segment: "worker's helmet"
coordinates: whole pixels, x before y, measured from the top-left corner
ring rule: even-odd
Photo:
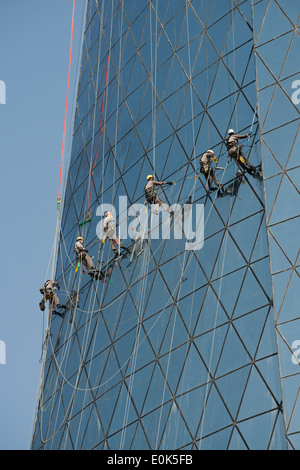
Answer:
[[[210,149],[206,151],[208,152],[206,153],[210,153],[214,155],[214,151]]]
[[[228,131],[228,135],[234,134],[235,133],[233,129],[229,129]]]
[[[77,237],[76,241],[83,240],[81,241],[85,240],[80,236],[78,237]]]
[[[111,212],[107,211],[106,211],[104,215],[106,216],[104,217],[108,217],[112,218],[113,216]]]
[[[147,182],[150,178],[154,178],[154,176],[153,175],[148,175],[147,178]]]

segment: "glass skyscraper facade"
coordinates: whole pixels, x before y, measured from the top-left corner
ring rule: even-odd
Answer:
[[[152,449],[206,450],[211,449],[300,449],[299,405],[299,364],[296,350],[300,343],[297,297],[299,282],[299,244],[300,212],[299,208],[300,168],[298,156],[300,66],[298,52],[300,14],[295,0],[88,0],[75,115],[71,156],[63,199],[55,278],[60,284],[60,302],[69,305],[64,317],[50,316],[39,397],[32,440],[32,449]],[[144,185],[149,174],[161,181],[171,181],[176,184],[160,187],[158,195],[167,204],[185,208],[195,215],[197,206],[202,208],[204,242],[191,248],[182,234],[181,225],[173,216],[169,237],[148,237],[147,241],[133,243],[129,234],[139,213],[149,216],[153,211],[145,205]],[[101,242],[100,228],[103,212],[111,206],[116,209],[117,222],[127,231],[121,233],[123,244],[131,247],[131,254],[115,262],[109,241]],[[227,155],[226,142],[229,127],[241,134],[252,134],[242,142],[245,155],[260,172],[258,177],[239,173],[235,161]],[[205,178],[199,172],[201,155],[212,148],[217,158],[216,175],[228,192],[208,192]],[[82,236],[96,267],[102,270],[102,279],[91,279],[84,268],[78,265],[73,251],[77,236]],[[163,223],[161,216],[151,215],[161,227]]]

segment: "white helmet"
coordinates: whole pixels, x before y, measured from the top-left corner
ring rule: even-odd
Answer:
[[[229,129],[228,131],[228,135],[233,134],[236,132],[232,129]]]
[[[214,155],[214,151],[210,149],[206,151],[208,152],[206,153],[210,153]]]

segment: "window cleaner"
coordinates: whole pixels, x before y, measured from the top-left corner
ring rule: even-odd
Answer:
[[[50,307],[52,312],[52,314],[56,314],[62,317],[64,317],[62,313],[56,311],[56,307],[60,309],[66,309],[66,306],[60,304],[59,299],[56,293],[55,294],[55,289],[59,289],[60,287],[57,281],[51,280],[48,279],[43,285],[40,289],[40,293],[44,295],[43,296],[42,300],[39,304],[40,310],[44,311],[46,307],[45,305],[47,300],[49,300]]]
[[[256,174],[257,171],[255,167],[251,165],[247,158],[245,156],[243,152],[243,145],[239,145],[238,140],[240,139],[249,138],[251,134],[237,135],[233,129],[229,129],[228,134],[229,136],[227,140],[227,147],[228,155],[233,158],[236,162],[239,168],[247,172],[252,175]]]

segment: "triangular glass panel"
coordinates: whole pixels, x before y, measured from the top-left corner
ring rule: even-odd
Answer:
[[[187,442],[191,441],[192,437],[187,428],[185,423],[182,418],[180,411],[175,401],[173,401],[170,411],[168,419],[164,428],[159,447],[163,449],[179,448]]]
[[[293,2],[285,2],[285,0],[277,0],[278,5],[281,7],[285,14],[286,15],[287,15],[291,23],[294,23],[292,24],[297,25],[297,21],[299,21],[299,9],[297,4]]]
[[[241,292],[235,309],[235,313],[234,317],[250,312],[270,303],[266,293],[262,289],[257,279],[250,268],[248,268],[246,274]],[[270,278],[265,281],[270,283]]]
[[[278,359],[277,355],[272,356],[274,357],[269,357],[263,360],[256,361],[256,366],[262,375],[273,395],[277,403],[280,404],[282,399],[281,394],[282,393],[281,386],[280,377],[278,367]]]
[[[194,333],[194,343],[201,358],[204,362],[208,370],[207,375],[207,380],[210,380],[211,376],[215,376],[215,370],[219,360],[223,345],[226,340],[227,325],[217,327],[217,316],[218,312],[211,312],[212,322],[216,325],[214,329],[203,334],[203,329],[205,332],[205,328],[201,324],[201,315],[200,320]]]
[[[272,72],[275,77],[278,78],[280,74],[285,58],[287,52],[291,43],[292,33],[290,33],[285,35],[278,37],[272,41],[265,44],[257,49],[258,54],[260,55],[262,59],[267,65]],[[274,54],[274,50],[280,51],[280,54]],[[268,83],[264,83],[265,87]]]
[[[259,89],[267,87],[272,84],[275,83],[275,78],[272,74],[272,71],[268,70],[268,69],[265,64],[260,57],[259,53],[261,49],[258,49],[256,56],[257,78],[257,84]],[[267,93],[269,92],[265,90],[263,90]],[[266,105],[268,104],[270,103],[266,103]]]
[[[278,349],[278,353],[280,360],[280,372],[282,377],[289,376],[295,374],[295,368],[298,373],[299,365],[294,364],[293,362],[295,350],[292,346],[295,336],[294,332],[299,328],[299,320],[295,320],[287,325],[281,325],[277,326],[278,333],[277,336]],[[285,395],[284,399],[289,400],[289,392]],[[290,394],[294,395],[295,391],[290,389]]]
[[[260,338],[262,333],[269,310],[269,306],[241,317],[234,320],[234,325],[240,337],[248,351],[251,357],[254,358],[259,345]]]
[[[255,367],[253,367],[248,381],[247,386],[240,409],[238,415],[238,420],[243,420],[250,417],[267,411],[278,407],[269,391]],[[269,426],[265,429],[271,429]]]
[[[99,414],[95,405],[92,405],[89,411],[89,418],[88,423],[84,431],[83,437],[81,441],[80,449],[90,449],[92,448],[104,439],[104,436],[100,419]]]
[[[263,167],[264,178],[266,179],[282,172],[282,168],[279,164],[275,157],[271,153],[266,145],[263,145],[262,155]]]
[[[140,2],[135,2],[135,6],[133,8],[133,12],[132,12],[134,19],[134,21],[131,26],[131,32],[133,36],[133,38],[137,48],[141,45],[141,40],[143,35],[147,30],[149,33],[149,8],[145,8],[143,12],[137,16],[136,11],[138,7],[143,7],[144,9],[145,5],[141,5]],[[120,18],[120,22],[126,23],[124,18]]]
[[[149,444],[146,438],[145,433],[141,424],[139,423],[135,431],[132,443],[130,445],[130,450],[141,450],[141,449],[145,450],[150,449]]]
[[[293,29],[292,25],[287,18],[282,12],[276,3],[277,2],[269,2],[269,5],[267,13],[263,23],[262,29],[257,40],[257,45],[260,45],[274,38],[279,35],[278,25],[280,25],[280,33],[281,35]]]
[[[202,387],[191,390],[187,393],[182,394],[184,395],[177,396],[176,401],[182,415],[188,425],[188,427],[193,436],[194,436],[197,430],[202,413],[204,404],[206,391],[206,387]],[[182,389],[185,393],[186,389],[183,387],[179,387],[179,394]],[[191,415],[190,411],[191,409],[195,411]],[[185,381],[181,381],[182,386]]]
[[[285,377],[282,381],[282,385],[284,400],[284,410],[286,418],[287,427],[294,413],[295,416],[294,410],[294,406],[298,399],[299,389],[299,375],[297,374],[289,377]],[[296,363],[294,368],[297,368]]]
[[[265,295],[267,300],[266,303],[269,303],[270,300],[272,295],[271,290],[271,286],[270,267],[269,260],[267,257],[263,259],[251,264],[251,269],[253,273]]]
[[[137,419],[137,415],[132,401],[130,390],[123,384],[117,399],[114,410],[111,422],[109,428],[109,433],[112,434],[116,433],[119,429],[125,428],[124,433],[128,431],[127,428],[131,426],[129,425]]]
[[[214,384],[209,390],[209,394],[207,396],[207,400],[205,408],[205,412],[202,417],[198,432],[197,431],[196,439],[201,439],[210,434],[216,432],[216,431],[232,424],[232,419],[229,414]],[[218,413],[213,412],[218,408]]]
[[[231,17],[231,13],[229,4],[225,2],[221,2],[219,5],[217,2],[210,3],[206,4],[206,3],[201,4],[201,9],[199,3],[199,8],[198,13],[201,19],[204,14],[203,18],[205,18],[209,15],[208,19],[207,24],[208,27],[219,20],[221,18],[226,15],[230,17]],[[195,9],[197,5],[193,5]]]
[[[125,449],[129,449],[133,438],[136,427],[135,423],[132,424],[126,427],[126,428],[114,434],[107,437],[107,445],[109,450],[117,450],[117,451]]]
[[[294,169],[288,171],[287,174],[288,176],[292,181],[300,193],[300,165],[298,168],[294,168]]]
[[[251,253],[253,249],[253,245],[256,240],[259,231],[261,226],[262,220],[262,213],[261,213],[251,216],[234,225],[230,227],[230,233],[246,259],[248,262],[250,259]],[[242,262],[245,263],[245,261]]]
[[[153,350],[152,344],[151,344],[142,327],[138,326],[134,344],[133,345],[132,352],[128,362],[127,373],[131,375],[141,368],[144,367],[147,363],[155,360],[155,354]],[[119,357],[122,357],[122,350],[123,346],[121,346],[119,350]],[[130,376],[129,380],[133,380]]]
[[[159,411],[159,415],[162,411],[165,415],[165,408],[169,408],[169,405],[162,406],[166,403],[170,401],[171,397],[169,388],[158,364],[157,363],[154,369],[149,386],[147,396],[145,399],[145,401],[142,412],[145,415],[153,411],[154,410]]]
[[[286,432],[283,418],[282,413],[278,413],[276,423],[273,429],[272,434],[271,440],[269,444],[269,450],[287,450],[287,447]],[[299,449],[299,444],[297,448]]]
[[[221,277],[231,272],[239,269],[244,266],[247,262],[243,253],[243,244],[239,247],[234,241],[228,231],[226,231],[222,240],[222,242],[219,246],[218,259],[214,268],[212,275],[213,279]],[[255,236],[252,236],[253,241]],[[244,243],[246,243],[245,238],[244,239]]]
[[[272,101],[265,121],[264,122],[263,127],[264,133],[278,127],[280,127],[285,124],[287,120],[286,116],[288,116],[288,120],[291,121],[299,119],[299,111],[297,110],[292,102],[291,97],[283,92],[282,88],[279,85],[275,86],[275,92],[273,97],[272,95]],[[262,99],[260,97],[260,104],[262,103]]]
[[[273,275],[272,278],[273,287],[274,303],[276,314],[278,314],[280,310],[283,298],[284,295],[290,278],[291,272],[289,271],[283,271],[285,272],[278,273]]]
[[[250,368],[249,365],[231,373],[226,375],[216,380],[216,386],[232,416],[235,420],[242,399],[249,374]]]
[[[157,409],[150,413],[144,415],[141,419],[144,431],[147,437],[147,441],[149,444],[152,451],[155,449],[159,449],[159,445],[163,430],[170,411],[170,405],[169,403],[164,406]]]
[[[127,96],[128,96],[140,86],[140,83],[146,81],[147,77],[147,74],[144,66],[141,61],[138,54],[135,59],[135,60],[133,64],[131,76],[129,84],[126,91],[127,91]]]
[[[232,317],[233,313],[239,294],[244,277],[246,268],[244,266],[243,268],[229,274],[230,275],[225,276],[218,280],[213,282],[212,285],[215,291],[220,297],[220,302],[225,311],[228,316],[227,319]],[[221,314],[220,320],[221,319],[225,320]],[[232,288],[233,284],[235,286],[234,291]]]
[[[268,220],[273,210],[275,199],[277,195],[278,189],[281,182],[282,176],[282,174],[280,174],[275,176],[264,181],[265,196],[265,200],[266,206],[265,204],[266,214],[267,223],[268,225]]]
[[[134,376],[134,380],[133,384],[132,393],[133,400],[138,414],[140,414],[146,397],[148,392],[148,388],[152,377],[153,370],[155,366],[155,362],[145,367],[141,368],[141,369],[136,371]],[[126,379],[130,381],[130,378]]]
[[[243,366],[251,361],[250,357],[247,353],[245,349],[237,335],[233,327],[229,326],[227,335],[225,339],[224,346],[222,351],[220,360],[218,364],[217,371],[217,375],[219,376],[223,375],[240,367]]]
[[[225,49],[228,31],[229,31],[232,23],[232,18],[230,14],[227,14],[222,17],[216,22],[211,26],[210,26],[208,30],[208,34],[210,38],[218,52],[219,56],[221,56]]]
[[[297,206],[295,204],[291,204],[291,200],[298,200],[299,196],[298,192],[287,177],[283,176],[282,180],[273,210],[268,222],[271,225],[282,221],[286,219],[292,218],[299,215],[299,211]]]
[[[219,450],[226,450],[227,448],[227,444],[229,440],[231,432],[232,432],[231,426],[227,428],[205,437],[197,442],[197,449],[202,450],[200,451],[209,450],[214,450],[212,451]]]
[[[243,185],[243,179],[241,185],[239,188],[238,197],[234,200],[234,206],[233,201],[229,201],[233,205],[231,215],[230,216],[230,223],[232,224],[245,218],[250,216],[255,213],[262,211],[263,207],[263,199],[256,194],[255,193],[252,188],[253,182],[251,179],[248,184],[246,178]]]
[[[299,251],[299,244],[297,238],[299,233],[300,227],[300,218],[297,217],[286,222],[272,226],[270,230],[282,249],[286,254],[286,255],[293,265],[294,264]]]
[[[270,236],[269,239],[271,266],[272,274],[276,274],[276,272],[277,272],[291,268],[291,264],[289,260],[288,260],[280,246],[272,236]],[[275,224],[274,228],[278,227]],[[272,230],[269,231],[272,232]]]
[[[248,420],[238,423],[238,426],[245,440],[249,450],[268,450],[268,446],[270,441],[271,435],[271,431],[273,428],[277,415],[278,411],[271,411],[268,413],[266,413]]]
[[[228,450],[248,450],[248,448],[245,443],[240,433],[237,428],[234,428],[230,441],[228,448]]]

